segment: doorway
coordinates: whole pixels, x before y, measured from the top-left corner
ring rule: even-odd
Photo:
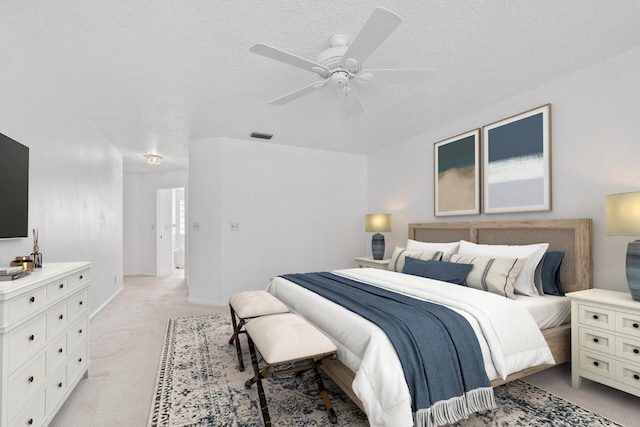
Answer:
[[[175,274],[184,274],[185,258],[186,207],[185,200],[185,192],[184,188],[173,188],[169,189],[161,189],[157,190],[157,227],[156,246],[157,250],[156,259],[156,276],[165,276]]]

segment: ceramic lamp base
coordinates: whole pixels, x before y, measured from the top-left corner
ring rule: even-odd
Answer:
[[[626,257],[626,275],[629,288],[633,300],[640,301],[640,240],[629,242]]]
[[[382,260],[384,256],[385,250],[385,242],[384,237],[381,233],[377,233],[372,236],[372,252],[374,260]]]

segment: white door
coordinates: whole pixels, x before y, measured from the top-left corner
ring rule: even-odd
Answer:
[[[162,189],[157,191],[157,242],[156,246],[157,250],[157,269],[156,276],[163,276],[172,274],[173,270],[173,239],[174,235],[172,218],[173,214],[173,189]]]
[[[184,269],[185,265],[185,245],[186,223],[186,209],[185,192],[184,188],[176,188],[174,191],[174,200],[173,198],[174,208],[173,230],[174,238],[173,256],[174,266],[177,269]]]

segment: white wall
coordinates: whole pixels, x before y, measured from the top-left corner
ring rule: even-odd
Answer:
[[[375,154],[369,156],[369,211],[387,210],[393,214],[393,231],[387,241],[402,246],[406,243],[407,224],[411,222],[485,220],[575,218],[592,218],[594,222],[593,233],[594,287],[628,292],[624,271],[624,261],[627,243],[633,237],[610,237],[605,235],[604,199],[606,194],[640,190],[640,81],[636,73],[640,68],[640,48],[638,48],[496,105]],[[433,185],[433,144],[441,140],[539,106],[547,103],[552,103],[552,211],[548,212],[442,217],[434,218]]]
[[[122,286],[122,157],[73,100],[57,84],[54,78],[34,60],[25,54],[30,50],[22,47],[19,40],[14,40],[10,32],[0,27],[0,51],[2,58],[0,69],[0,131],[30,148],[29,228],[39,228],[39,243],[44,262],[69,261],[93,261],[93,284],[90,291],[90,308],[93,313],[112,297]],[[29,239],[0,240],[0,265],[7,265],[15,256],[31,254],[34,242]]]
[[[188,174],[186,170],[172,172],[137,174],[124,174],[124,275],[156,275],[156,233],[157,189],[183,188],[187,186]]]
[[[232,294],[244,290],[265,288],[270,278],[279,274],[354,267],[353,256],[364,255],[363,237],[366,208],[366,157],[363,156],[281,146],[269,143],[217,138],[190,143],[189,199],[189,262],[187,270],[189,282],[189,301],[224,306]],[[239,231],[230,231],[230,222],[239,223]],[[199,231],[193,231],[194,222],[199,224]]]

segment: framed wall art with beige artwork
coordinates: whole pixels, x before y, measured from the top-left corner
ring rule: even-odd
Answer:
[[[439,142],[434,144],[435,174],[434,180],[435,184],[434,192],[435,196],[434,211],[435,216],[464,215],[480,214],[480,129],[476,129]]]
[[[494,213],[540,211],[551,210],[551,142],[550,113],[551,105],[547,104],[537,108],[483,127],[483,211],[488,214]]]

